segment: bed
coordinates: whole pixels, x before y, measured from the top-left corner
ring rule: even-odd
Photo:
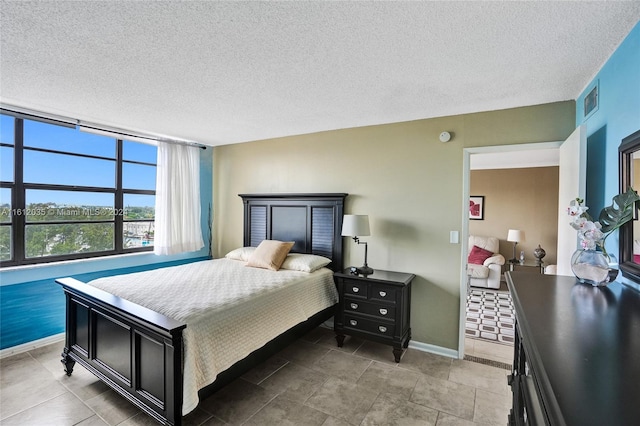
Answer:
[[[276,272],[247,267],[237,259],[220,259],[97,280],[90,285],[71,278],[57,279],[66,296],[66,337],[62,360],[66,373],[71,375],[76,362],[86,368],[117,392],[161,423],[169,425],[181,425],[183,415],[195,408],[199,398],[204,398],[332,316],[335,310],[335,297],[326,290],[334,271],[342,269],[342,239],[340,235],[345,194],[241,194],[244,205],[244,247],[256,247],[264,240],[293,241],[291,253],[319,255],[329,259],[330,264],[311,273],[285,269]],[[209,289],[223,294],[221,303],[210,309],[198,303]],[[192,297],[177,303],[177,287],[194,285]],[[212,285],[210,271],[223,271]],[[251,286],[258,286],[258,296],[249,296]],[[270,277],[275,277],[275,283],[266,284]],[[209,317],[216,318],[214,323],[207,322]],[[209,358],[199,357],[205,351]]]

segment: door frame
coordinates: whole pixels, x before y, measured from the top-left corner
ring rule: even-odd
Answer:
[[[549,142],[529,143],[521,144],[463,148],[463,174],[461,238],[460,239],[461,246],[460,291],[459,341],[458,348],[458,355],[459,359],[464,359],[465,341],[466,301],[467,282],[466,267],[468,254],[469,216],[468,200],[470,195],[470,165],[471,155],[476,154],[499,153],[530,150],[551,149],[559,149],[564,141],[553,141]]]

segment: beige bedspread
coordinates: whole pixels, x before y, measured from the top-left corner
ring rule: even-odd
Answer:
[[[213,382],[219,373],[295,325],[337,302],[338,298],[331,271],[325,268],[310,273],[287,270],[274,271],[248,267],[241,261],[226,259],[218,259],[142,272],[102,278],[90,282],[89,284],[180,321],[187,322],[187,328],[183,331],[184,351],[184,397],[182,411],[183,415],[193,410],[198,404],[198,390]]]

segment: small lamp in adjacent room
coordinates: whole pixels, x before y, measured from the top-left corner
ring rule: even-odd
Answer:
[[[524,241],[524,231],[512,229],[509,229],[508,232],[507,241],[512,242],[514,243],[513,250],[513,258],[508,261],[511,263],[518,263],[518,261],[516,257],[516,247],[518,242]]]
[[[369,275],[373,273],[373,269],[367,266],[367,254],[368,248],[367,243],[359,240],[359,237],[371,235],[370,232],[368,215],[343,215],[342,236],[353,237],[353,240],[358,244],[365,244],[364,266],[356,268],[356,272],[363,275]]]

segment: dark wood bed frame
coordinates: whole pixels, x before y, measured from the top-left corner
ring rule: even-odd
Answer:
[[[75,363],[80,364],[121,395],[161,423],[168,425],[180,425],[182,421],[183,381],[183,359],[182,332],[188,325],[71,278],[62,278],[55,281],[63,287],[66,299],[66,330],[62,361],[66,374],[71,376]],[[342,269],[342,248],[341,227],[346,193],[332,194],[241,194],[244,204],[244,246],[255,246],[265,238],[296,242],[291,252],[319,254],[333,260],[329,266],[334,272]],[[335,305],[316,314],[263,346],[218,375],[215,382],[198,392],[201,400],[235,379],[248,370],[331,317],[335,311]]]

